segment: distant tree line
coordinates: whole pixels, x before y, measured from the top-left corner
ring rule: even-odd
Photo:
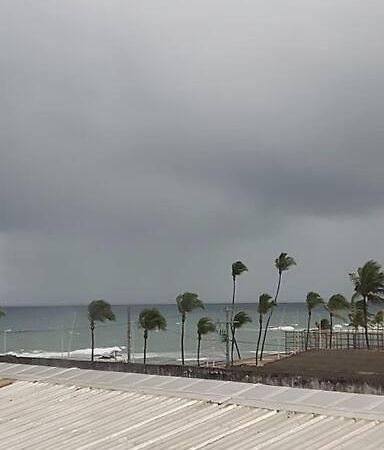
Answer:
[[[308,292],[306,299],[308,315],[305,346],[307,350],[312,317],[312,311],[316,308],[323,307],[329,319],[322,319],[318,328],[329,330],[329,348],[332,348],[333,326],[333,319],[347,313],[351,327],[356,329],[363,328],[365,333],[366,345],[369,350],[368,328],[374,326],[382,326],[384,321],[384,312],[380,311],[374,314],[369,311],[370,306],[384,303],[384,273],[380,264],[370,259],[354,273],[348,274],[353,284],[354,292],[350,302],[340,293],[332,294],[328,300],[324,300],[319,293],[312,291]],[[296,265],[295,260],[283,251],[275,260],[275,267],[277,271],[277,283],[274,297],[266,293],[262,293],[259,297],[256,308],[259,324],[257,334],[255,338],[256,351],[255,362],[257,366],[263,359],[267,336],[274,310],[278,305],[280,292],[284,273]],[[236,311],[237,280],[240,275],[248,271],[247,266],[241,261],[237,261],[232,264],[232,296],[230,306],[230,335],[224,336],[224,340],[230,340],[230,360],[233,365],[235,349],[239,359],[241,359],[240,349],[236,337],[236,331],[253,320],[245,311]],[[180,342],[181,364],[185,365],[185,323],[189,314],[197,309],[204,309],[204,305],[197,293],[187,291],[175,297],[178,311],[181,316]],[[143,356],[143,361],[146,365],[149,331],[166,331],[167,324],[166,319],[157,308],[144,308],[139,315],[139,325],[143,332],[144,343]],[[88,313],[91,335],[91,360],[94,361],[95,333],[96,322],[115,321],[115,316],[109,303],[100,299],[91,302],[88,307]],[[196,333],[197,349],[197,364],[200,365],[201,342],[204,336],[216,330],[215,322],[205,315],[198,320]],[[0,316],[4,314],[0,309]]]

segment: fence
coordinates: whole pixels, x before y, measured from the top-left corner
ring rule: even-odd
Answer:
[[[364,331],[346,330],[348,331],[334,330],[332,334],[332,342],[331,339],[331,334],[329,330],[310,330],[308,337],[308,344],[307,349],[327,349],[331,348],[338,349],[358,349],[367,348],[366,341],[366,337]],[[285,350],[287,354],[295,352],[306,351],[306,346],[307,330],[301,330],[299,331],[285,331]],[[370,331],[368,333],[369,347],[384,350],[384,330],[379,330],[374,332]]]

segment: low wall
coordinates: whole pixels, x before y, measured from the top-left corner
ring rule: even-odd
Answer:
[[[19,364],[41,365],[55,367],[88,369],[149,374],[154,375],[171,376],[251,383],[260,383],[270,385],[345,392],[384,395],[384,381],[382,376],[374,374],[361,375],[349,374],[343,375],[330,373],[326,374],[321,373],[308,375],[287,373],[272,371],[267,367],[253,368],[238,367],[230,368],[212,368],[192,366],[150,364],[145,365],[138,363],[108,362],[94,362],[78,360],[37,358],[7,356],[0,356],[0,362]]]

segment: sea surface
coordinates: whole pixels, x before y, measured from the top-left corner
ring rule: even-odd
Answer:
[[[0,319],[0,352],[27,356],[89,358],[90,354],[90,333],[87,315],[87,306],[47,306],[42,307],[12,307],[4,308],[6,315]],[[133,360],[139,362],[143,356],[143,330],[138,327],[138,316],[141,310],[152,305],[138,305],[124,306],[112,306],[116,317],[116,322],[97,323],[95,332],[96,340],[96,356],[101,357],[109,357],[115,350],[118,358],[126,358],[128,307],[131,315],[131,345]],[[224,309],[230,305],[214,303],[205,305],[205,310],[197,310],[187,315],[186,326],[185,343],[186,361],[195,362],[197,341],[196,324],[200,317],[209,316],[217,325],[217,331],[203,337],[201,355],[203,361],[225,360],[225,344],[222,337],[225,327],[226,314]],[[159,309],[167,320],[167,331],[149,332],[148,345],[148,362],[167,362],[176,363],[180,361],[180,315],[175,304],[153,305]],[[284,352],[284,331],[302,329],[306,327],[307,319],[307,311],[305,303],[281,303],[275,308],[266,345],[266,352]],[[245,310],[254,320],[236,332],[242,358],[254,357],[258,330],[258,317],[255,304],[238,303],[235,311]],[[313,312],[312,317],[313,328],[315,322],[327,317],[327,313],[322,307]],[[336,327],[346,327],[348,319],[345,317],[334,320]]]

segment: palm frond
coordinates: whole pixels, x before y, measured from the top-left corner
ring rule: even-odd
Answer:
[[[258,313],[262,315],[265,315],[274,305],[272,298],[269,294],[265,293],[264,293],[259,296],[259,303],[257,309]]]
[[[115,321],[115,316],[109,303],[101,299],[91,301],[88,307],[88,317],[90,322],[96,322],[94,321],[104,322],[107,320],[111,321]]]
[[[376,295],[380,296],[384,295],[384,273],[380,264],[373,260],[368,260],[363,266],[358,268],[357,272],[353,273],[349,275],[352,282],[354,286],[355,292],[366,298],[370,295],[373,295],[372,299],[374,302]]]
[[[232,264],[232,277],[234,278],[237,276],[241,275],[243,272],[248,271],[248,269],[245,264],[241,261],[237,261]]]
[[[203,317],[199,319],[197,326],[197,332],[199,336],[205,335],[206,334],[210,332],[214,332],[216,329],[215,323],[213,322],[211,318],[207,317]]]
[[[148,308],[140,312],[139,319],[139,323],[140,327],[146,330],[165,330],[167,325],[166,319],[164,317],[157,308]]]
[[[195,309],[199,308],[204,309],[204,305],[202,301],[198,298],[198,294],[190,292],[183,292],[185,293],[179,295],[176,299],[177,306],[180,313],[183,314],[193,311]]]
[[[233,324],[234,327],[238,329],[245,325],[247,323],[253,322],[250,316],[244,311],[239,311],[239,312],[235,314]]]
[[[309,312],[316,307],[321,305],[325,302],[324,301],[318,293],[311,291],[310,293],[309,291],[306,297],[306,301],[307,307]]]
[[[346,298],[341,294],[339,293],[331,296],[326,304],[324,305],[328,312],[338,317],[342,317],[340,314],[341,311],[345,311],[349,309],[350,309],[350,305]]]
[[[295,260],[286,253],[282,252],[279,256],[279,257],[275,259],[275,265],[279,272],[280,273],[289,270],[292,266],[296,265],[296,264]]]

